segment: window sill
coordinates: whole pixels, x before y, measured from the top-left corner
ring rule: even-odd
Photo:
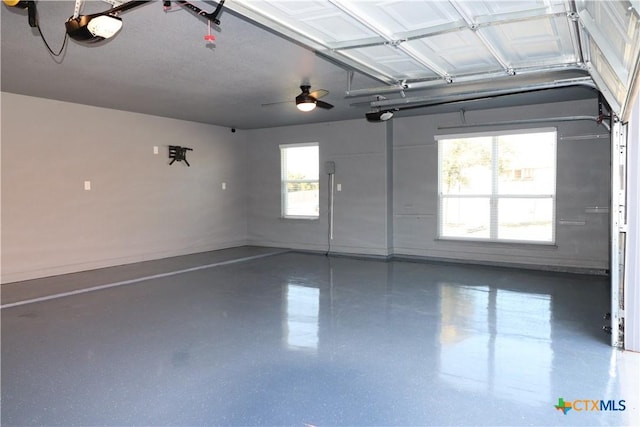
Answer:
[[[433,240],[437,242],[445,242],[455,244],[470,246],[487,247],[485,246],[512,248],[532,249],[555,250],[559,247],[555,242],[529,242],[507,241],[474,240],[460,239],[454,238],[440,237]]]
[[[279,218],[281,219],[279,220],[285,220],[285,221],[289,220],[293,220],[312,221],[319,221],[319,217],[317,216],[283,216]]]

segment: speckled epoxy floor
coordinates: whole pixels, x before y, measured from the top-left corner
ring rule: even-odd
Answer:
[[[607,278],[457,265],[373,261],[295,253],[284,253],[72,296],[2,309],[2,425],[559,425],[640,425],[640,354],[617,351],[608,346],[609,337],[601,331],[603,313],[608,311]],[[569,411],[566,415],[554,408],[559,400],[625,400],[625,411]]]

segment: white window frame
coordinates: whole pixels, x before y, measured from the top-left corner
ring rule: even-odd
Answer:
[[[434,138],[438,144],[438,213],[437,217],[438,227],[438,240],[452,240],[470,242],[510,243],[555,246],[556,238],[556,213],[557,175],[558,171],[557,166],[558,134],[556,127],[548,127],[540,128],[505,130],[442,135],[435,135]],[[495,160],[497,151],[497,137],[507,135],[530,134],[531,133],[555,132],[556,136],[553,165],[554,173],[553,194],[499,194],[497,185],[498,173],[498,164]],[[476,138],[478,137],[494,137],[492,144],[492,186],[490,194],[448,195],[443,195],[443,184],[442,170],[443,154],[439,141],[446,140],[468,138]],[[551,241],[503,239],[498,238],[498,201],[502,199],[511,199],[517,199],[531,198],[535,199],[548,198],[552,199]],[[490,238],[449,236],[443,235],[443,202],[444,198],[490,198]]]
[[[318,163],[319,161],[319,143],[315,142],[311,142],[307,143],[279,144],[280,151],[281,167],[281,218],[288,219],[294,219],[319,220],[319,211],[317,215],[287,215],[287,184],[292,183],[314,183],[318,184],[318,194],[319,192],[319,178],[320,173],[318,173],[318,179],[312,180],[308,179],[304,180],[291,180],[287,179],[287,175],[285,157],[285,152],[287,148],[310,147],[318,147]]]

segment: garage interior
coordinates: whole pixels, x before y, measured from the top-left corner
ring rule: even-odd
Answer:
[[[640,42],[638,1],[304,1],[258,0],[134,2],[110,1],[4,1],[1,7],[2,425],[640,425],[640,308],[638,151]],[[605,402],[596,411],[580,404],[586,400]]]

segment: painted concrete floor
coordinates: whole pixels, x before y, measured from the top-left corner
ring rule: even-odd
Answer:
[[[640,425],[640,354],[613,350],[601,329],[608,306],[607,278],[470,266],[362,260],[290,252],[140,281],[131,284],[2,309],[2,425],[291,425]],[[574,405],[566,414],[555,408],[560,398]]]

